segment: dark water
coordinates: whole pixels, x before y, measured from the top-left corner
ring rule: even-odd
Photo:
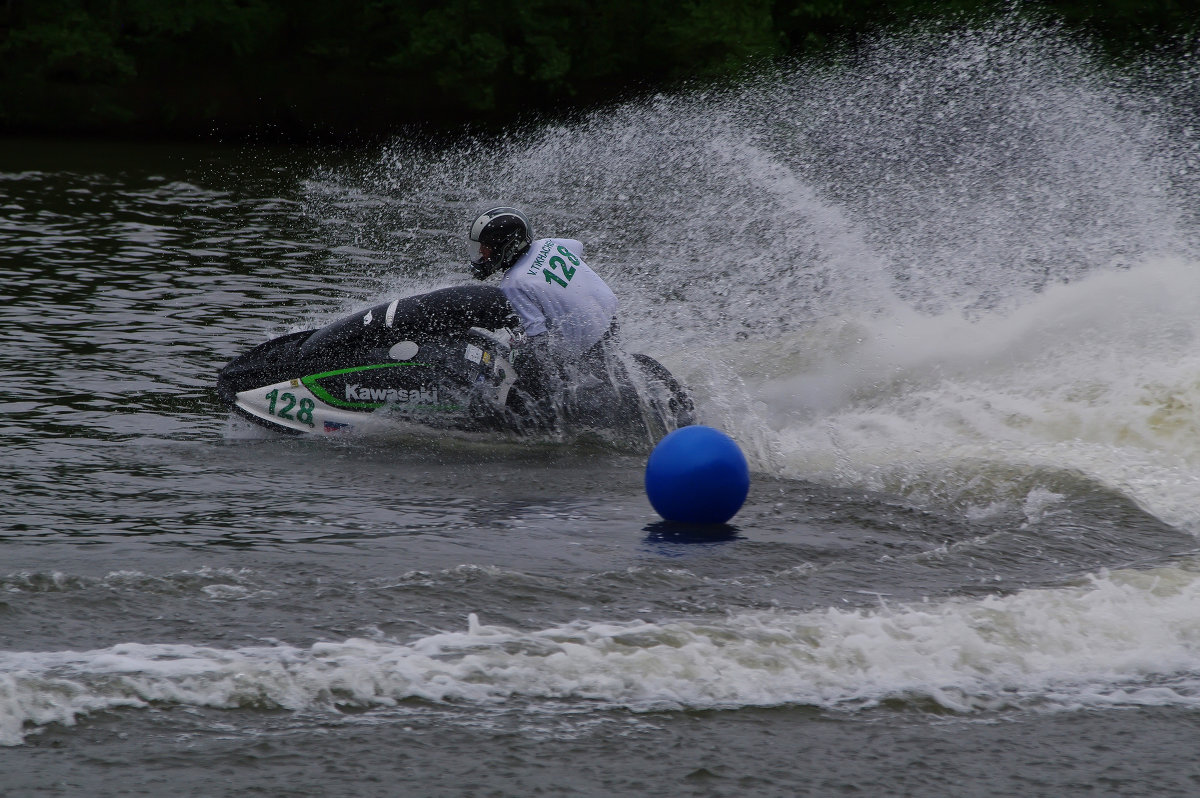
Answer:
[[[14,141],[0,142],[0,246],[5,508],[0,536],[0,789],[5,795],[1187,795],[1200,788],[1194,749],[1200,703],[1200,358],[1192,172],[1200,162],[1168,97],[1089,66],[1087,53],[1041,32],[1000,27],[921,49],[893,41],[842,76],[812,72],[770,76],[717,96],[662,97],[500,142],[336,153]],[[576,442],[501,442],[389,436],[328,440],[277,437],[230,420],[210,393],[216,368],[247,347],[362,306],[460,280],[463,230],[472,210],[499,200],[525,205],[538,223],[589,242],[593,264],[617,287],[630,346],[661,359],[693,388],[702,421],[731,431],[753,463],[752,494],[725,537],[658,525],[641,488],[645,454]]]

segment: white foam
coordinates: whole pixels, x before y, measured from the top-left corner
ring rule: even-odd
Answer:
[[[1015,466],[1014,473],[1028,473],[1032,468],[1081,473],[1124,494],[1164,521],[1191,529],[1200,528],[1200,290],[1200,270],[1194,260],[1158,259],[1127,269],[1098,272],[1077,282],[1048,289],[1015,311],[968,321],[957,313],[925,318],[906,312],[857,323],[855,340],[803,365],[799,372],[761,381],[756,388],[769,410],[783,473],[890,490],[922,483],[932,475],[966,485],[990,466]],[[999,497],[1018,501],[1029,488],[1022,479],[1007,482],[1013,493]],[[979,495],[984,504],[998,496]]]
[[[437,634],[405,643],[358,639],[296,647],[280,645],[226,649],[194,645],[126,644],[85,652],[9,652],[0,654],[0,743],[18,745],[29,728],[54,722],[66,724],[97,710],[144,707],[152,701],[198,707],[335,711],[337,706],[386,707],[409,698],[497,705],[515,698],[560,701],[579,700],[640,711],[680,708],[711,709],[782,705],[805,705],[855,712],[889,700],[968,713],[993,710],[1147,705],[1200,706],[1200,617],[1200,572],[1191,566],[1099,574],[1073,587],[1023,591],[1010,595],[858,610],[831,608],[809,612],[749,612],[709,619],[613,622],[581,621],[536,631],[486,625],[472,615],[465,630]]]
[[[312,180],[310,202],[314,218],[347,218],[404,266],[391,282],[426,291],[448,278],[442,262],[461,262],[461,228],[474,208],[514,203],[527,207],[537,228],[585,240],[590,261],[619,294],[627,345],[661,359],[696,394],[699,419],[733,433],[759,472],[905,492],[916,500],[937,500],[917,487],[938,480],[952,493],[970,492],[990,466],[1079,472],[1125,494],[1167,522],[1200,530],[1200,358],[1197,354],[1200,245],[1195,210],[1200,192],[1200,138],[1192,136],[1194,65],[1147,58],[1135,82],[1109,68],[1086,43],[1010,14],[978,25],[897,32],[863,44],[854,58],[827,69],[813,60],[747,77],[737,84],[632,101],[496,142],[470,141],[437,152],[396,143],[375,166]],[[995,490],[970,499],[973,509],[1024,501],[1029,485],[993,480]]]

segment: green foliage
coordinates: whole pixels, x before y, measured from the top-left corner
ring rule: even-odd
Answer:
[[[422,76],[433,84],[442,100],[456,103],[472,111],[486,111],[495,107],[495,97],[511,56],[506,39],[509,34],[503,18],[484,28],[473,25],[469,21],[484,17],[491,6],[486,0],[450,0],[413,13],[393,2],[396,38],[390,51],[379,63],[400,78]],[[428,87],[407,85],[402,90],[420,95],[428,92]]]
[[[0,59],[7,64],[20,64],[29,76],[51,81],[70,83],[85,83],[120,82],[135,75],[133,59],[116,45],[109,31],[98,25],[94,19],[79,10],[69,10],[61,16],[35,19],[30,24],[10,32],[0,43]]]
[[[677,16],[667,21],[663,45],[670,58],[675,75],[687,69],[705,78],[735,72],[745,61],[781,54],[784,50],[784,41],[774,22],[770,0],[693,0],[682,4]]]
[[[906,26],[924,18],[961,19],[996,13],[1039,13],[1099,36],[1116,52],[1195,40],[1198,21],[1184,0],[892,0],[666,0],[657,4],[628,0],[324,0],[6,0],[0,7],[0,130],[106,131],[115,133],[194,134],[217,128],[236,134],[267,126],[282,135],[390,129],[408,123],[506,122],[519,112],[601,101],[671,81],[721,80],[752,64],[786,55],[818,53],[890,26]]]

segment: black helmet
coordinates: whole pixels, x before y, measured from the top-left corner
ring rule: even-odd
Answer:
[[[530,246],[532,239],[529,222],[521,211],[510,207],[501,207],[489,210],[480,215],[471,226],[468,244],[472,276],[482,280],[499,270],[510,268]]]

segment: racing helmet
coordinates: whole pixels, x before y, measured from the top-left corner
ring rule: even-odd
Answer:
[[[531,245],[532,237],[529,221],[521,211],[510,207],[499,207],[486,211],[477,217],[470,228],[468,246],[472,276],[481,280],[502,269],[509,269]]]

